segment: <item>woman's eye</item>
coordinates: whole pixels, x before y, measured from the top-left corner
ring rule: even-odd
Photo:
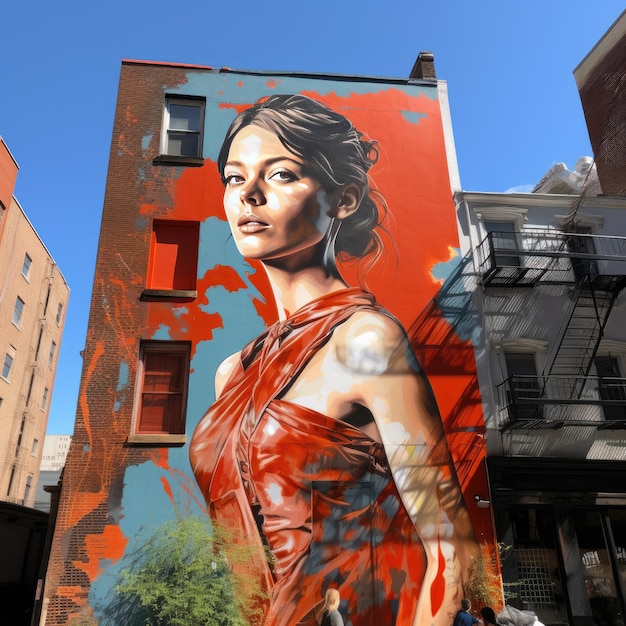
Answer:
[[[286,169],[280,169],[276,170],[270,174],[269,179],[272,180],[276,180],[280,182],[291,182],[297,180],[297,175],[291,171]]]
[[[224,176],[224,180],[226,185],[235,185],[239,184],[243,181],[243,177],[241,175],[237,174],[225,174]]]

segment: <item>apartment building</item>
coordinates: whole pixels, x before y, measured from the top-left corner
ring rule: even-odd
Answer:
[[[436,305],[436,294],[455,263],[450,251],[460,248],[452,190],[459,188],[445,83],[436,78],[432,54],[421,53],[409,77],[398,79],[235,70],[126,60],[122,64],[75,430],[64,470],[56,528],[41,610],[46,625],[138,623],[146,617],[139,598],[125,596],[120,585],[141,558],[156,559],[153,549],[195,523],[208,527],[195,559],[213,539],[209,519],[228,535],[215,549],[229,554],[219,594],[220,610],[238,612],[242,624],[274,623],[278,590],[294,589],[281,605],[285,625],[314,620],[329,585],[341,591],[342,610],[353,626],[414,623],[418,592],[438,625],[448,626],[459,602],[447,591],[468,581],[475,602],[502,604],[485,463],[485,434],[472,345],[458,336]],[[367,287],[379,302],[365,307],[377,320],[360,342],[334,352],[341,363],[332,375],[314,375],[315,384],[336,384],[339,395],[367,376],[380,395],[370,406],[347,402],[348,420],[333,420],[321,411],[306,411],[304,400],[289,405],[299,414],[273,419],[263,428],[273,449],[270,457],[283,466],[257,494],[270,494],[264,521],[250,489],[249,461],[230,459],[234,433],[241,434],[243,411],[229,411],[213,423],[219,432],[214,443],[201,442],[223,361],[270,328],[280,336],[275,357],[285,359],[246,381],[252,388],[238,396],[242,403],[280,383],[284,391],[298,375],[286,369],[307,362],[333,333],[328,325],[310,353],[280,357],[282,348],[296,349],[308,326],[364,306],[341,298],[362,298],[363,265],[339,261],[338,275],[351,289],[335,289],[289,313],[280,312],[263,259],[243,257],[233,239],[246,230],[246,238],[270,214],[228,223],[224,212],[226,188],[234,205],[244,196],[232,191],[243,179],[243,162],[254,171],[259,214],[269,208],[261,188],[282,206],[316,183],[345,209],[336,219],[344,219],[360,200],[375,189],[387,200],[375,219],[385,217],[382,254],[366,275]],[[228,172],[219,174],[220,152],[230,124],[256,104],[276,109],[270,116],[292,120],[280,127],[299,136],[279,142],[276,126],[249,127]],[[351,138],[340,149],[357,149],[370,174],[341,183],[316,179],[332,158],[325,147],[344,132]],[[213,455],[227,476],[211,481],[235,492],[212,496],[200,468]],[[386,434],[376,433],[372,414],[401,403]],[[279,564],[291,552],[278,549],[277,535],[290,528],[294,567]],[[168,576],[162,603],[180,596],[182,581]],[[298,157],[298,141],[311,139],[324,154]],[[416,496],[406,483],[435,475]],[[394,362],[394,376],[376,378],[383,362]],[[415,524],[422,525],[429,556],[415,535]],[[291,223],[286,239],[310,232]],[[378,336],[381,328],[396,329],[394,341]],[[204,607],[215,599],[207,580]],[[419,434],[407,432],[427,422],[431,425]],[[222,572],[219,558],[205,569]],[[294,518],[271,524],[273,514]],[[302,243],[319,247],[322,239],[311,238]],[[304,204],[308,210],[319,211],[318,201]],[[198,565],[187,564],[191,576],[198,576]],[[357,471],[356,454],[368,467]],[[298,292],[305,300],[311,283]],[[406,194],[406,184],[422,176]],[[329,193],[334,186],[347,195]],[[416,415],[403,426],[404,415]]]
[[[505,593],[516,607],[535,611],[544,624],[623,626],[626,610],[626,267],[626,140],[624,117],[626,109],[626,16],[624,12],[574,71],[595,156],[581,158],[572,168],[557,162],[529,194],[457,192],[456,199],[464,262],[442,291],[441,308],[474,338],[485,418],[491,503],[494,511]],[[460,310],[457,290],[467,295]]]
[[[0,407],[0,500],[31,507],[34,501],[59,352],[70,291],[63,275],[13,194],[18,171],[18,166],[4,141],[0,140]]]
[[[623,547],[626,540],[626,326],[626,196],[570,194],[500,194],[463,192],[456,195],[467,260],[457,280],[473,283],[478,373],[485,414],[491,501],[494,511],[505,589],[515,593],[514,605],[535,611],[545,624],[622,624],[626,570]]]

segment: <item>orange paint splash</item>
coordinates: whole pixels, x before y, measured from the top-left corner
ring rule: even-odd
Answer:
[[[163,486],[165,492],[169,498],[174,508],[176,504],[174,499],[173,494],[170,483],[169,482],[166,478],[162,476],[160,479]]]
[[[80,561],[74,561],[74,566],[87,574],[89,580],[93,581],[98,575],[102,573],[101,561],[104,560],[115,562],[122,557],[127,546],[128,540],[122,533],[121,529],[116,525],[106,525],[102,534],[93,534],[85,536],[85,551],[89,558],[86,562]]]

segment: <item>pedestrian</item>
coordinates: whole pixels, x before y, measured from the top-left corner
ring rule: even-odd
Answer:
[[[490,606],[486,606],[482,608],[480,612],[484,622],[485,626],[501,626],[497,619],[494,611]]]
[[[339,591],[335,588],[329,588],[326,592],[325,597],[324,608],[321,621],[320,626],[344,626],[343,618],[337,609],[338,609],[340,602],[340,596]]]
[[[469,599],[463,598],[461,601],[461,609],[457,612],[453,622],[453,626],[471,626],[481,622],[469,612],[471,607],[471,603]]]

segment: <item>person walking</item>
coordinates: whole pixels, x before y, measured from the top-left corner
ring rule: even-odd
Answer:
[[[494,610],[488,606],[484,606],[480,612],[484,622],[485,626],[500,626],[500,624],[497,620]]]
[[[324,609],[320,626],[345,626],[341,615],[337,609],[338,609],[340,602],[340,595],[338,590],[334,588],[329,588],[325,595]]]
[[[471,626],[481,622],[469,612],[471,607],[471,603],[469,599],[463,598],[461,602],[461,608],[456,614],[453,622],[453,626]]]

